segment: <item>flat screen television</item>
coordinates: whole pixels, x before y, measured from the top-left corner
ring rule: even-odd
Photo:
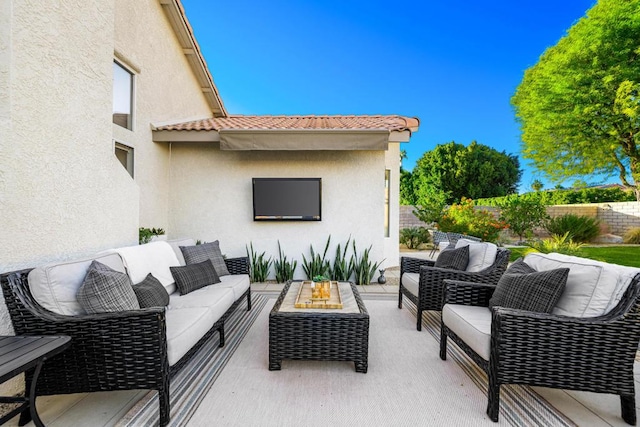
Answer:
[[[321,221],[321,178],[253,178],[253,207],[254,221]]]

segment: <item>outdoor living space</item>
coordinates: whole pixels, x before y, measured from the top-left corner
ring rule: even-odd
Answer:
[[[352,426],[404,425],[612,426],[635,425],[638,409],[640,315],[640,90],[637,42],[640,38],[640,0],[572,0],[498,4],[409,1],[400,20],[386,2],[236,2],[193,0],[61,0],[54,2],[0,1],[0,323],[0,424],[15,426]]]
[[[196,358],[172,384],[172,417],[169,425],[296,425],[304,418],[304,425],[496,425],[485,415],[487,377],[459,349],[451,348],[449,360],[443,361],[438,357],[439,313],[424,313],[422,333],[414,330],[415,308],[407,299],[403,310],[397,308],[397,273],[387,271],[388,284],[359,286],[359,291],[371,317],[368,373],[357,373],[351,362],[284,360],[281,371],[268,371],[268,314],[284,284],[253,283],[254,298],[252,311],[242,307],[229,319],[225,347],[210,346],[202,349],[203,355]],[[627,425],[620,417],[620,403],[617,396],[537,387],[507,386],[503,388],[499,425],[549,425],[620,426]],[[157,426],[157,393],[146,390],[133,390],[50,396],[37,398],[38,411],[45,424],[51,426],[87,425],[98,426]],[[406,255],[429,258],[429,251],[402,253]],[[17,417],[7,425],[19,425]],[[309,408],[299,402],[308,402]]]

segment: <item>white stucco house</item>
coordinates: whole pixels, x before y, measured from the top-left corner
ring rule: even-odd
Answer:
[[[311,245],[320,249],[330,234],[334,244],[345,242],[350,235],[362,249],[372,245],[371,257],[387,267],[398,264],[398,202],[400,143],[407,142],[420,124],[416,118],[397,116],[234,116],[227,111],[198,46],[179,0],[151,0],[129,1],[67,0],[57,1],[9,0],[0,2],[0,240],[0,273],[90,254],[112,247],[137,244],[139,227],[164,227],[169,238],[191,237],[205,241],[220,240],[223,252],[230,256],[244,256],[246,245],[252,242],[255,249],[276,256],[278,239],[287,256],[300,261]],[[252,207],[252,181],[253,177],[310,177],[322,179],[322,221],[254,221]],[[0,334],[12,333],[5,306],[0,302]]]

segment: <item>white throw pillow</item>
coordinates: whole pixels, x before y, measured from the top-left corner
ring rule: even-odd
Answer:
[[[133,283],[139,283],[145,279],[149,273],[150,273],[161,282],[169,294],[173,293],[176,288],[170,267],[180,266],[179,261],[171,245],[165,241],[157,241],[141,245],[120,248],[114,249],[122,258],[128,273]]]
[[[465,239],[459,239],[454,247],[459,248],[465,246],[469,246],[469,262],[466,271],[469,272],[479,272],[492,265],[495,261],[497,253],[497,247],[495,244],[487,242],[476,242]]]

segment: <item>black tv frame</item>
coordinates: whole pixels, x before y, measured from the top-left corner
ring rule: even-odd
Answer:
[[[322,178],[292,177],[280,177],[258,178],[254,177],[252,180],[252,194],[253,216],[253,221],[322,221]],[[260,216],[256,215],[256,188],[255,190],[256,181],[309,181],[318,182],[318,215],[306,216],[300,215]]]

